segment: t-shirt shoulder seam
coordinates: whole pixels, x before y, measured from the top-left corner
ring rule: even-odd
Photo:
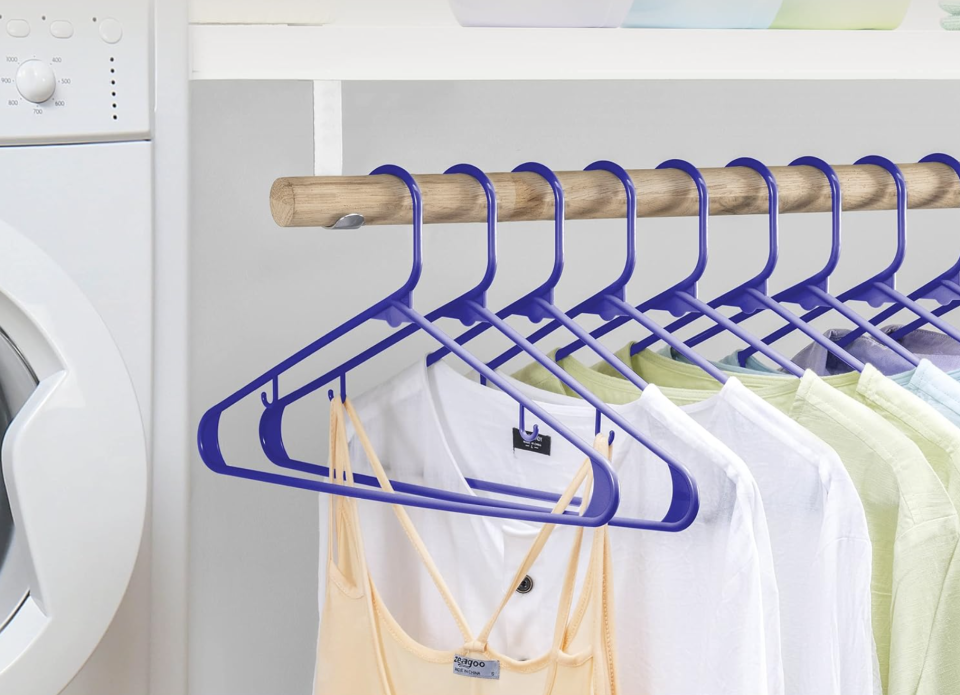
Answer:
[[[919,434],[937,445],[953,457],[960,442],[960,431],[941,414],[936,412],[934,408],[914,394],[910,394],[932,412],[924,413],[924,417],[917,417],[911,415],[897,404],[876,389],[870,389],[870,398],[880,406],[884,408],[913,429]],[[939,417],[943,422],[933,424]],[[925,418],[929,415],[934,422]],[[955,430],[956,434],[950,431]]]
[[[927,526],[942,524],[945,522],[952,522],[951,527],[946,530],[954,532],[949,535],[960,544],[960,518],[955,511],[952,515],[948,514],[931,519],[927,519],[918,523],[914,524],[909,528],[897,533],[896,540],[899,540],[908,535]]]

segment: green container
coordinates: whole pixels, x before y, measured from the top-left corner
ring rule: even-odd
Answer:
[[[840,30],[863,29],[876,29],[891,30],[897,28],[902,22],[910,5],[910,0],[785,0],[772,26],[779,29],[835,29]],[[949,0],[950,4],[960,4],[960,0]]]

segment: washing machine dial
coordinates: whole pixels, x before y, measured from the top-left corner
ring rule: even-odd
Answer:
[[[56,86],[56,76],[50,65],[43,61],[35,59],[30,59],[21,64],[16,76],[16,85],[19,92],[24,98],[33,103],[43,103],[53,96]]]

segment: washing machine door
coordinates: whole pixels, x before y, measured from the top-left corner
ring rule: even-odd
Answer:
[[[99,315],[64,271],[21,233],[0,220],[0,462],[0,693],[22,695],[56,695],[67,685],[89,657],[109,625],[124,594],[140,547],[146,505],[147,459],[140,409],[121,355]]]

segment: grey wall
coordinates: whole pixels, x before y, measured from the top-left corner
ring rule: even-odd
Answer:
[[[284,356],[290,346],[304,344],[323,322],[300,321],[318,311],[308,299],[321,296],[325,246],[315,234],[287,234],[274,228],[266,201],[267,190],[277,175],[312,173],[312,83],[192,83],[192,219],[192,370],[194,377],[191,422],[197,422],[202,411]],[[189,676],[190,694],[231,695],[308,692],[316,635],[316,563],[318,530],[315,500],[308,494],[278,487],[256,485],[208,472],[197,457],[192,471]],[[235,425],[223,437],[238,443],[226,452],[242,456],[257,445]]]
[[[842,83],[771,82],[599,83],[357,83],[344,85],[344,174],[361,174],[390,161],[418,173],[438,172],[462,160],[496,172],[532,158],[557,169],[576,169],[604,157],[634,168],[652,167],[671,157],[687,158],[699,166],[719,166],[738,156],[753,156],[771,164],[784,164],[801,155],[817,155],[837,164],[871,153],[911,162],[934,150],[960,154],[955,129],[960,93],[933,82]],[[309,174],[312,166],[312,93],[310,83],[200,83],[192,83],[193,211],[192,418],[276,362],[396,288],[405,277],[409,232],[398,228],[372,228],[337,234],[314,229],[278,230],[269,217],[266,195],[275,176]],[[304,694],[309,693],[316,631],[317,512],[313,495],[214,475],[197,460],[193,467],[190,678],[192,695]],[[429,227],[425,235],[426,269],[417,296],[418,307],[431,308],[470,286],[483,271],[482,226]],[[615,277],[622,263],[623,222],[569,222],[566,271],[556,299],[569,306]],[[708,299],[756,273],[764,262],[766,221],[758,218],[717,218],[711,225],[711,259],[701,292]],[[638,302],[682,277],[694,262],[694,220],[640,221],[642,269],[629,290]],[[549,223],[502,225],[500,274],[489,299],[496,308],[545,279],[550,264]],[[960,255],[960,211],[917,211],[910,214],[910,248],[900,284],[909,290]],[[844,255],[834,283],[838,291],[882,268],[894,253],[893,213],[853,213],[845,219]],[[813,272],[826,259],[829,219],[824,214],[783,218],[781,262],[772,284],[776,290]],[[323,459],[326,411],[321,394],[291,416],[287,432],[290,448]],[[351,377],[350,390],[355,394],[420,358],[431,343],[422,337],[411,339]],[[252,421],[261,406],[256,401],[224,425],[224,449],[237,460],[262,465]],[[385,329],[373,326],[332,347],[280,388],[286,389],[372,343]],[[712,356],[723,355],[738,344],[725,337],[703,347]],[[505,343],[496,339],[476,342],[476,353],[491,358]],[[612,347],[643,333],[627,329],[609,337]],[[779,324],[763,315],[748,323],[758,332]],[[788,355],[804,341],[783,342]],[[822,326],[844,324],[829,317]]]

